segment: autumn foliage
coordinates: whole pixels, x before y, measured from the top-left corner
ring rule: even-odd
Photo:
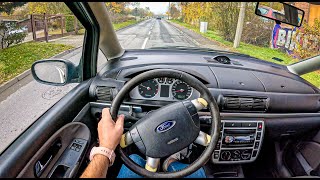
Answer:
[[[294,51],[295,54],[299,56],[299,58],[303,59],[305,58],[314,56],[319,54],[320,46],[320,20],[316,18],[313,25],[312,26],[307,23],[304,21],[300,29],[298,29],[295,37],[294,37],[296,44],[296,48]]]

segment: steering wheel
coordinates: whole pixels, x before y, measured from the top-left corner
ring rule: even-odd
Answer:
[[[200,93],[201,97],[192,101],[188,100],[175,102],[151,112],[146,115],[134,124],[126,133],[122,135],[120,146],[117,147],[117,151],[120,155],[126,166],[134,172],[142,176],[157,178],[176,178],[188,176],[203,166],[211,157],[218,140],[220,129],[220,116],[218,107],[216,101],[203,83],[194,77],[184,72],[171,69],[155,69],[137,75],[126,83],[114,99],[111,106],[111,115],[113,119],[116,119],[121,104],[128,93],[134,88],[143,82],[150,79],[164,77],[174,78],[186,82]],[[160,159],[171,155],[183,149],[194,142],[200,144],[206,147],[200,157],[187,167],[179,171],[173,172],[156,172],[160,163]],[[147,156],[147,160],[145,168],[141,167],[131,160],[122,149],[134,143],[137,146],[140,152]],[[204,108],[199,107],[199,103],[204,106],[208,105],[212,119],[210,131],[210,135],[200,131],[200,122],[197,110]],[[198,101],[198,105],[194,106],[194,101]]]

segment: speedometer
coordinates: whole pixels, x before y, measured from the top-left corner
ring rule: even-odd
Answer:
[[[189,98],[192,92],[192,88],[187,84],[186,83],[179,80],[175,82],[172,87],[172,94],[176,99],[180,100],[184,100]]]
[[[155,79],[151,79],[151,80],[146,81],[140,84],[138,88],[140,95],[146,98],[151,98],[155,96],[158,92],[159,88],[159,86],[156,80]]]

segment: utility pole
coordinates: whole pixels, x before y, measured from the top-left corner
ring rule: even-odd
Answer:
[[[236,48],[239,46],[242,33],[244,21],[245,14],[245,10],[246,2],[241,2],[239,16],[237,25],[236,34],[235,36],[234,43],[233,47]]]

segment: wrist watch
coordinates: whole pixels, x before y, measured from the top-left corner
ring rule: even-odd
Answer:
[[[109,161],[110,161],[109,166],[109,167],[113,165],[115,158],[116,155],[115,155],[114,151],[109,149],[110,148],[102,147],[93,147],[90,153],[90,160],[91,162],[93,158],[96,154],[100,154],[105,156],[108,157]]]

